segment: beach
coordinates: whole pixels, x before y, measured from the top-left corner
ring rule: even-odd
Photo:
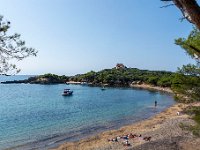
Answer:
[[[88,124],[87,128],[81,128],[84,130],[75,130],[71,133],[64,130],[58,134],[51,134],[53,135],[33,142],[26,143],[11,147],[11,149],[41,149],[64,150],[107,150],[111,149],[116,150],[133,149],[150,150],[148,149],[169,150],[184,149],[182,150],[198,149],[198,144],[200,144],[200,139],[195,137],[191,132],[184,130],[180,127],[181,123],[188,125],[192,125],[196,123],[187,115],[183,113],[183,109],[189,105],[186,104],[174,103],[173,98],[173,92],[168,88],[159,87],[143,84],[131,86],[134,89],[126,88],[107,88],[107,91],[102,92],[99,87],[94,87],[74,85],[68,85],[76,91],[82,92],[66,99],[60,100],[60,96],[56,96],[56,89],[62,90],[65,85],[44,86],[36,85],[21,85],[21,84],[16,87],[21,86],[24,90],[35,89],[36,94],[38,89],[40,91],[45,89],[51,90],[52,95],[49,95],[48,102],[42,105],[55,110],[52,112],[62,112],[56,108],[63,108],[63,110],[68,110],[61,113],[62,117],[58,116],[54,114],[50,114],[51,118],[54,116],[60,118],[60,124],[63,128],[70,126],[64,122],[62,122],[63,114],[66,114],[65,118],[69,118],[76,117],[72,115],[66,115],[70,109],[75,114],[79,112],[74,112],[74,107],[70,108],[75,100],[79,100],[78,105],[82,104],[81,108],[93,100],[95,104],[100,103],[96,106],[103,104],[104,107],[99,107],[101,111],[105,112],[109,107],[104,110],[105,106],[107,102],[112,103],[112,105],[106,105],[107,106],[113,106],[116,102],[122,104],[114,110],[118,112],[123,113],[124,117],[119,120],[119,124],[113,122],[115,126],[109,128],[108,124],[104,127],[100,126],[101,122],[105,120],[105,118],[98,122],[98,125],[90,126]],[[128,111],[122,111],[136,108],[136,103],[132,100],[136,99],[138,104],[140,99],[142,97],[142,104],[147,103],[144,109],[141,108],[137,110],[138,115],[130,114],[124,114]],[[128,139],[130,146],[123,146],[125,139],[121,138],[116,142],[112,141],[114,138],[127,136],[131,134],[136,136],[136,137]],[[30,100],[27,106],[33,106],[29,104],[41,106],[42,99],[37,102]],[[154,99],[159,97],[158,106],[154,107]],[[126,98],[119,96],[126,92]],[[89,116],[93,121],[98,117]],[[38,132],[42,133],[43,129],[39,131],[31,129],[35,132],[34,133]],[[59,107],[53,108],[55,101]],[[77,119],[80,120],[84,111],[80,111],[81,117]],[[46,130],[46,133],[52,133],[52,130]],[[149,141],[144,140],[145,137],[150,137]],[[94,114],[97,114],[98,109],[94,109]],[[106,99],[111,97],[114,98],[114,94],[117,99]],[[196,105],[200,106],[200,103],[190,104],[191,105]],[[27,128],[28,132],[23,132],[26,134],[32,130]],[[59,126],[55,126],[54,128],[63,129]],[[36,107],[29,107],[35,111]],[[81,95],[80,101],[77,96]],[[41,95],[45,93],[37,92]],[[31,93],[27,93],[26,98]],[[107,94],[107,98],[102,98]],[[98,100],[95,95],[99,95]],[[97,99],[91,99],[91,97],[95,97]],[[56,118],[51,120],[55,122]],[[123,105],[124,109],[120,110]],[[140,89],[133,90],[138,87]],[[91,109],[96,105],[92,105]],[[180,111],[180,115],[176,114]],[[37,122],[37,124],[41,124],[41,122]],[[127,116],[134,116],[134,118]],[[43,103],[48,101],[44,100]],[[73,127],[76,122],[71,126]],[[29,123],[32,120],[28,120]],[[139,97],[134,97],[138,95]],[[167,106],[163,109],[161,108]],[[139,118],[135,117],[140,116]],[[86,96],[90,95],[90,97]],[[131,97],[132,101],[130,101]],[[145,90],[138,90],[143,89]]]
[[[13,84],[11,92],[9,84],[1,84],[0,87],[4,89],[0,94],[1,114],[7,114],[5,115],[1,115],[0,122],[1,129],[0,134],[1,141],[0,142],[0,149],[12,148],[15,149],[48,149],[57,147],[65,142],[69,142],[76,141],[90,137],[109,130],[119,129],[120,127],[134,123],[148,118],[161,112],[175,103],[172,95],[170,94],[153,91],[134,89],[126,87],[122,87],[118,88],[114,87],[106,87],[106,91],[102,91],[100,87],[94,87],[78,85],[67,85],[63,84],[53,85],[25,84]],[[64,97],[60,94],[66,87],[74,91],[73,96],[68,97]],[[158,100],[158,105],[157,109],[154,109],[154,101]]]
[[[189,125],[194,125],[195,123],[190,117],[182,112],[184,108],[189,105],[183,104],[176,104],[171,107],[160,113],[146,120],[135,123],[131,125],[125,126],[117,130],[113,130],[104,132],[92,137],[75,142],[69,142],[64,144],[53,150],[107,150],[111,149],[116,150],[122,150],[126,149],[135,150],[139,149],[144,150],[154,149],[159,150],[175,150],[179,149],[184,150],[199,150],[200,138],[195,137],[190,131],[184,130],[179,125],[184,122],[184,124]],[[108,139],[112,139],[116,137],[131,134],[129,133],[140,135],[141,133],[141,137],[136,137],[132,139],[129,139],[130,146],[123,146],[123,140],[119,138],[118,142],[108,141]],[[150,141],[143,140],[144,137],[151,137]],[[180,115],[177,115],[177,112],[180,112]],[[194,105],[199,105],[198,103]]]
[[[40,1],[6,1],[1,1],[0,26],[0,150],[200,150],[200,0],[166,0],[148,1],[130,0],[126,1],[120,0],[70,0],[50,1],[46,0]],[[174,9],[160,9],[163,8],[173,8]]]
[[[145,83],[141,84],[130,84],[130,87],[134,88],[145,89],[150,90],[154,90],[158,91],[165,92],[173,94],[173,92],[170,88],[166,87],[153,86],[148,84],[143,84]]]

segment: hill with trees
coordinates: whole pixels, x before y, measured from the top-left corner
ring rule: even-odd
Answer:
[[[133,83],[138,84],[145,83],[150,84],[155,86],[170,87],[172,82],[172,80],[174,77],[175,76],[173,72],[163,71],[156,71],[142,70],[135,68],[129,68],[119,69],[113,68],[111,69],[105,69],[99,72],[91,71],[87,73],[74,76],[69,79],[70,80],[78,82],[86,82],[90,83],[94,85],[105,85],[105,84],[109,86],[128,86]]]

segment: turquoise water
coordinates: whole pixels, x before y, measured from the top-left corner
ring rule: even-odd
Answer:
[[[71,141],[109,129],[118,128],[123,125],[147,118],[165,109],[174,103],[173,97],[164,93],[152,92],[145,90],[140,90],[128,88],[108,88],[102,92],[100,87],[92,87],[77,85],[66,85],[62,84],[56,85],[46,85],[24,84],[0,84],[0,149],[3,149],[20,145],[24,145],[20,149],[33,149],[31,148],[45,149],[56,146],[65,141]],[[71,88],[74,92],[73,96],[69,97],[64,97],[61,95],[64,88]],[[154,101],[158,100],[158,107],[154,109]]]

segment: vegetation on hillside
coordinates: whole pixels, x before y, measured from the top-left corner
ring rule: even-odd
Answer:
[[[70,78],[64,75],[61,76],[53,74],[47,73],[49,74],[46,74],[35,77],[35,80],[33,77],[33,81],[32,79],[31,83],[46,84],[53,84],[66,83],[68,80]],[[29,80],[31,79],[30,77]]]
[[[172,78],[173,80],[175,74],[171,72],[163,71],[154,71],[144,70],[140,70],[136,68],[130,68],[118,69],[115,68],[111,69],[105,69],[101,71],[97,72],[91,71],[85,74],[77,75],[70,78],[70,80],[81,82],[89,82],[93,84],[98,85],[107,84],[111,86],[126,86],[131,84],[132,83],[138,84],[145,83],[150,84],[155,86],[170,87],[171,87],[172,82]]]
[[[2,82],[0,82],[4,84],[19,83],[23,83],[38,84],[61,84],[66,83],[69,79],[69,77],[65,76],[66,75],[61,76],[53,74],[47,73],[49,74],[46,74],[38,76],[31,77],[27,79],[23,80],[18,80]]]

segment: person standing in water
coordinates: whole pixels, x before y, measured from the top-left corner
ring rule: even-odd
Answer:
[[[155,107],[157,107],[157,101],[155,99]]]

